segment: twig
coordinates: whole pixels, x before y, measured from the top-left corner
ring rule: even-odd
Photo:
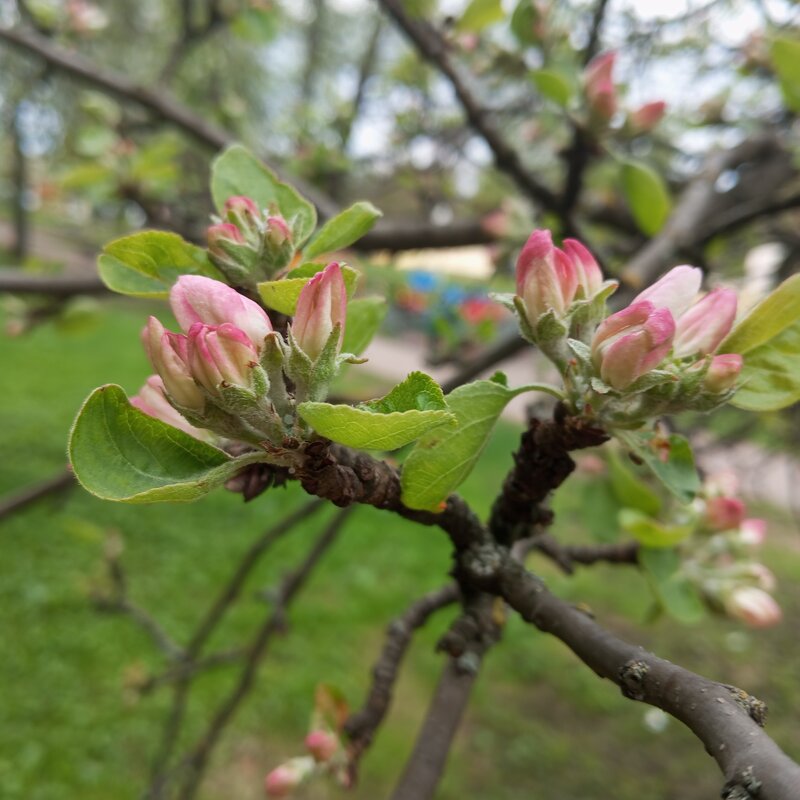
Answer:
[[[252,687],[262,658],[273,635],[282,629],[286,611],[291,602],[310,576],[321,557],[337,538],[345,521],[354,509],[344,509],[336,515],[316,542],[299,568],[288,576],[281,585],[275,607],[258,632],[249,648],[248,656],[237,684],[223,701],[201,737],[182,760],[182,767],[185,771],[185,776],[178,793],[179,800],[190,800],[195,796],[212,751],[223,731]]]
[[[425,20],[412,18],[405,9],[402,0],[379,0],[380,4],[403,31],[423,57],[434,65],[449,81],[471,125],[482,137],[493,152],[496,166],[510,177],[528,197],[549,210],[558,211],[558,198],[549,188],[540,183],[524,165],[520,156],[490,121],[488,110],[482,107],[452,63],[447,52],[447,45],[435,29]]]
[[[615,564],[638,564],[639,542],[631,541],[609,544],[585,545],[570,545],[562,544],[548,534],[543,533],[532,537],[530,542],[531,548],[539,551],[555,562],[566,574],[573,574],[575,564],[590,565],[600,562]]]
[[[426,623],[433,613],[457,601],[460,592],[454,583],[426,594],[416,601],[400,616],[389,625],[382,651],[372,670],[373,682],[366,700],[361,709],[350,716],[345,724],[344,729],[350,739],[349,756],[349,769],[351,777],[355,781],[358,763],[364,752],[371,744],[375,734],[388,712],[399,670],[415,631]]]
[[[14,513],[43,498],[71,488],[76,485],[73,473],[69,470],[65,470],[51,478],[23,489],[18,492],[10,494],[0,500],[0,521]]]
[[[746,224],[764,217],[776,215],[783,212],[800,208],[800,192],[776,201],[764,203],[752,203],[737,207],[712,219],[710,223],[711,230],[705,234],[702,243],[706,243],[716,236],[735,230]]]

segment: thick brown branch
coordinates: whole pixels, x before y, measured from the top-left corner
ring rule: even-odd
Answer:
[[[416,630],[424,625],[435,612],[455,602],[459,596],[459,589],[454,583],[426,594],[416,601],[400,616],[389,625],[384,646],[378,660],[372,670],[373,682],[363,707],[347,719],[344,729],[350,739],[349,756],[351,777],[355,780],[358,763],[365,750],[371,745],[374,735],[388,712],[400,667]]]

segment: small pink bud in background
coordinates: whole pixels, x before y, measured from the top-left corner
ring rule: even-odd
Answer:
[[[592,343],[593,360],[603,380],[614,388],[620,390],[625,389],[637,379],[657,366],[669,352],[676,324],[667,308],[656,308],[651,302],[640,301],[606,318],[598,327]]]
[[[737,303],[737,295],[733,290],[720,288],[710,292],[695,304],[678,319],[674,342],[674,354],[679,357],[710,354],[715,350],[731,330],[736,315]]]
[[[308,756],[300,758],[293,758],[269,772],[265,779],[265,787],[266,795],[271,798],[284,798],[289,796],[302,782],[314,769],[314,760]]]
[[[602,272],[596,260],[589,250],[580,242],[574,239],[564,239],[563,244],[563,249],[572,262],[576,273],[578,286],[583,288],[584,298],[591,298],[599,291],[603,282]]]
[[[216,394],[222,384],[250,388],[251,372],[258,360],[257,352],[248,336],[234,325],[227,323],[214,327],[195,322],[190,329],[188,336],[189,342],[189,357],[192,374],[197,382],[211,392]]]
[[[758,546],[762,544],[766,538],[767,526],[766,520],[759,518],[749,518],[743,520],[739,529],[739,538],[742,543],[749,546]]]
[[[335,261],[326,266],[324,270],[314,275],[301,291],[292,325],[292,333],[298,345],[313,362],[322,351],[336,326],[340,325],[337,352],[343,340],[347,301],[345,284],[340,265]]]
[[[724,470],[713,473],[705,479],[703,491],[706,497],[720,496],[736,497],[740,491],[740,482],[737,474],[731,470]]]
[[[520,253],[516,265],[516,278],[517,294],[522,300],[529,321],[533,326],[542,314],[552,309],[557,316],[563,316],[572,302],[578,285],[578,278],[576,268],[571,259],[563,252],[553,246],[551,234],[549,230],[536,230],[531,235]]]
[[[722,393],[733,388],[743,367],[743,360],[741,355],[735,354],[714,355],[704,380],[704,387],[709,391],[715,393]]]
[[[777,583],[774,573],[767,567],[760,563],[746,563],[740,565],[736,572],[738,577],[752,581],[755,586],[760,589],[767,592],[771,592],[775,590]]]
[[[223,248],[223,244],[245,245],[245,240],[239,228],[234,223],[219,223],[210,226],[207,230],[207,238],[208,248],[211,255],[216,257],[225,258],[226,254]]]
[[[743,521],[746,508],[744,503],[739,498],[725,497],[712,497],[706,501],[705,518],[706,523],[712,530],[719,531],[732,530],[738,528]]]
[[[660,121],[663,117],[666,110],[666,103],[663,101],[653,101],[643,105],[635,111],[630,114],[629,123],[634,132],[639,133],[646,133],[652,130]]]
[[[328,731],[322,730],[310,731],[305,740],[305,746],[309,752],[317,762],[326,762],[332,758],[339,749],[339,743],[337,737]]]
[[[276,247],[281,247],[287,242],[291,243],[292,237],[291,229],[284,217],[277,215],[267,217],[267,229],[266,238],[269,244]]]
[[[160,321],[151,315],[142,334],[142,340],[148,356],[155,370],[162,379],[165,389],[174,402],[187,408],[202,411],[205,405],[205,399],[193,380],[188,363],[188,341],[185,336],[166,331]]]
[[[665,308],[669,310],[674,320],[678,320],[692,305],[699,291],[702,280],[702,273],[699,268],[684,265],[675,267],[665,274],[661,279],[638,295],[633,302],[648,301],[658,308]]]
[[[265,337],[272,329],[269,318],[264,310],[257,304],[225,284],[203,276],[185,275],[179,278],[170,291],[170,305],[175,316],[184,331],[188,332],[193,325],[200,323],[209,326],[217,326],[230,323],[246,334],[254,346],[260,351]]]
[[[610,119],[617,110],[617,96],[613,81],[613,70],[616,58],[616,52],[608,52],[597,56],[590,61],[584,72],[584,83],[587,100],[593,113],[606,120]]]
[[[209,440],[213,437],[208,431],[194,427],[169,403],[164,394],[165,386],[160,376],[153,375],[148,378],[143,387],[139,390],[138,394],[130,398],[131,405],[144,413],[184,432],[198,439]]]
[[[255,201],[248,197],[244,196],[231,196],[225,201],[224,208],[225,217],[231,214],[245,217],[250,216],[257,218],[262,215]]]
[[[733,590],[725,601],[725,609],[729,616],[740,620],[753,627],[768,627],[774,625],[780,621],[782,614],[781,609],[773,598],[765,591],[757,587],[743,586]]]

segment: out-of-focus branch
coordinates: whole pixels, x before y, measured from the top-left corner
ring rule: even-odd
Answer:
[[[227,697],[223,700],[202,736],[189,751],[182,761],[183,780],[177,796],[181,800],[190,800],[195,796],[209,759],[211,752],[243,700],[252,688],[262,658],[273,635],[282,629],[288,607],[309,578],[320,559],[337,538],[346,520],[354,509],[348,508],[339,511],[317,540],[300,566],[284,580],[280,587],[274,608],[251,643],[247,659],[243,667],[239,680]]]
[[[775,201],[743,204],[713,218],[710,222],[710,229],[703,238],[703,244],[716,236],[730,232],[756,220],[777,215],[782,213],[800,208],[800,192]]]
[[[169,83],[191,51],[197,47],[225,24],[226,18],[219,7],[219,3],[215,0],[211,0],[208,4],[206,20],[201,26],[194,26],[192,22],[192,9],[193,3],[189,0],[182,0],[181,4],[182,28],[180,36],[171,49],[170,55],[161,72],[158,80],[162,83]]]
[[[78,295],[110,294],[110,290],[96,277],[47,276],[29,273],[17,268],[2,268],[0,272],[0,292],[27,294],[45,294],[53,297],[66,299]]]
[[[47,480],[39,482],[14,493],[7,495],[0,500],[0,521],[44,497],[56,494],[71,488],[76,485],[73,473],[69,469],[64,471]]]
[[[552,560],[567,574],[572,574],[576,564],[587,565],[592,565],[596,563],[623,564],[634,565],[638,563],[639,544],[633,540],[619,543],[590,545],[577,545],[561,544],[553,537],[545,532],[532,537],[530,544],[531,549],[537,550]]]
[[[487,109],[483,108],[451,62],[446,43],[434,28],[425,20],[412,18],[405,9],[402,0],[379,0],[380,4],[402,30],[422,56],[436,67],[449,80],[471,126],[486,142],[493,153],[497,167],[511,177],[521,190],[536,203],[550,210],[558,211],[558,198],[549,188],[539,182],[525,166],[518,154],[491,122]]]
[[[416,630],[424,625],[435,612],[455,602],[459,596],[459,590],[455,583],[426,594],[416,601],[400,616],[389,625],[384,645],[379,658],[372,670],[373,682],[363,707],[348,718],[344,728],[350,739],[349,756],[351,777],[355,780],[358,763],[365,750],[370,746],[376,732],[388,712],[400,667]]]

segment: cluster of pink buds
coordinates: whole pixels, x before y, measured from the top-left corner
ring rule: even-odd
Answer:
[[[583,74],[584,91],[590,114],[590,125],[595,128],[606,126],[618,111],[619,101],[617,90],[613,78],[613,72],[616,60],[616,52],[605,52],[593,58],[586,67]],[[666,103],[660,100],[648,102],[627,115],[626,129],[634,135],[647,133],[654,129],[666,112]]]
[[[232,196],[226,202],[221,217],[207,229],[208,250],[210,258],[232,283],[239,285],[250,285],[259,280],[271,277],[289,264],[294,254],[292,234],[289,224],[279,213],[264,213],[250,197]]]
[[[275,798],[289,797],[295,789],[315,776],[333,775],[339,783],[346,786],[349,782],[346,769],[346,757],[340,739],[336,734],[325,728],[315,728],[306,736],[305,745],[309,755],[290,759],[269,772],[265,779],[266,797]]]
[[[709,604],[715,609],[752,627],[768,627],[781,621],[781,609],[770,593],[775,589],[776,582],[773,573],[762,564],[753,560],[754,551],[764,541],[766,534],[766,520],[746,517],[746,505],[738,495],[738,481],[733,473],[722,473],[710,477],[704,482],[703,491],[694,504],[698,517],[698,527],[692,542],[691,555],[687,571]]]
[[[183,332],[170,332],[153,316],[143,331],[143,344],[156,372],[133,402],[142,411],[203,439],[197,428],[207,429],[222,437],[257,443],[267,441],[280,445],[288,435],[297,435],[294,403],[307,399],[322,399],[343,358],[340,354],[346,311],[345,285],[339,263],[332,263],[312,278],[301,291],[295,316],[285,339],[273,330],[269,317],[259,305],[227,285],[206,277],[183,275],[170,291],[170,306]],[[291,379],[292,395],[287,388],[286,376]]]

